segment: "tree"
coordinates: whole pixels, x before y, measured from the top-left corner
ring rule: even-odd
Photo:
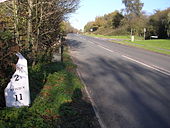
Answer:
[[[88,22],[84,27],[84,31],[87,32],[91,32],[91,29],[95,28],[95,24],[94,23],[96,22],[92,21],[90,22]]]
[[[167,15],[167,22],[166,26],[167,30],[167,35],[169,39],[170,37],[170,11]]]
[[[77,8],[80,0],[10,0],[5,2],[0,3],[0,99],[4,95],[3,91],[7,84],[15,67],[16,62],[15,53],[20,52],[27,58],[29,66],[31,66],[40,62],[50,62],[52,53],[55,47],[54,46],[55,44],[59,44],[60,37],[63,35],[65,30],[62,29],[61,24],[68,16],[68,14],[74,12]],[[0,108],[2,105],[0,102]]]
[[[19,32],[18,27],[19,23],[18,18],[18,5],[17,7],[18,3],[18,0],[13,0],[13,8],[14,22],[14,29],[15,37],[15,41],[18,45],[19,43]]]
[[[136,35],[140,35],[141,31],[142,30],[145,28],[142,28],[146,26],[144,25],[140,25],[143,24],[145,24],[145,21],[142,19],[144,18],[142,14],[142,9],[144,4],[139,0],[122,0],[122,2],[125,6],[125,10],[124,8],[123,10],[125,14],[124,25],[127,24],[129,24],[125,26],[128,26],[129,31],[131,31],[131,34]],[[141,24],[140,23],[141,21]]]
[[[164,10],[163,11],[157,10],[155,10],[155,15],[154,13],[151,17],[150,15],[149,23],[148,23],[152,28],[152,30],[150,30],[150,34],[151,33],[155,35],[159,36],[159,38],[168,38],[169,36],[170,26],[169,22],[170,24],[170,17],[169,19],[170,12],[170,8]]]
[[[129,16],[131,18],[133,16],[138,16],[138,18],[141,14],[141,11],[143,7],[144,3],[143,3],[139,0],[122,0],[122,2],[125,6],[125,9],[123,10],[125,13],[125,15]]]
[[[113,28],[118,28],[119,27],[121,22],[124,17],[121,13],[118,12],[120,11],[115,11],[115,14],[112,19],[112,24]]]
[[[99,31],[104,28],[107,28],[114,29],[119,27],[122,19],[124,18],[122,14],[120,13],[118,12],[120,11],[114,11],[114,12],[107,14],[103,16],[97,17],[96,16],[95,21],[89,22],[85,25],[84,30],[85,28],[85,32],[90,32],[90,30],[93,30],[93,32],[95,31]]]
[[[106,21],[103,16],[99,16],[101,17],[96,17],[95,20],[94,25],[95,23],[95,26],[99,27],[97,28],[103,27],[106,23]]]
[[[77,33],[79,31],[76,29],[72,26],[71,26],[70,22],[64,21],[61,23],[60,29],[61,27],[61,32],[65,35],[69,33]]]

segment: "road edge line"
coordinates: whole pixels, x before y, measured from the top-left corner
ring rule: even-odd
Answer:
[[[87,88],[87,86],[82,78],[82,76],[79,70],[77,68],[77,72],[80,79],[82,83],[83,84],[88,97],[91,103],[96,116],[101,127],[102,128],[106,128],[106,127],[103,122],[100,116],[99,115],[99,111],[98,113],[97,107],[95,103],[91,97],[89,92]]]
[[[88,92],[87,86],[84,81],[82,77],[81,73],[78,69],[77,67],[76,70],[76,71],[81,81],[84,86],[85,92],[86,92],[89,99],[92,105],[92,107],[95,113],[97,119],[99,123],[101,128],[107,128],[104,124],[100,116],[99,117],[99,113],[97,109],[97,106],[90,95],[89,90]],[[71,55],[70,48],[69,44],[68,47],[70,54],[71,58],[76,65],[76,63],[75,58]]]

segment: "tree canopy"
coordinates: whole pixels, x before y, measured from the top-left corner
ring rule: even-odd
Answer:
[[[101,28],[118,28],[120,25],[122,18],[123,20],[123,15],[118,11],[114,11],[114,12],[107,14],[103,16],[97,17],[96,16],[95,21],[88,22],[85,26],[84,28],[85,32],[89,32],[92,28],[93,31],[95,31]]]
[[[95,34],[112,35],[129,35],[131,34],[139,36],[144,36],[144,30],[146,30],[145,36],[146,38],[150,38],[150,36],[155,35],[159,37],[160,38],[170,38],[170,8],[160,11],[162,10],[155,10],[154,14],[150,15],[146,15],[146,13],[142,11],[142,8],[144,4],[139,0],[122,0],[122,4],[123,2],[125,5],[125,9],[124,7],[123,12],[115,11],[108,14],[103,15],[105,16],[96,17],[94,21],[89,22],[85,25],[84,30],[86,32],[91,32]]]
[[[139,0],[122,0],[122,2],[125,6],[125,7],[124,11],[126,15],[130,16],[134,16],[132,15],[136,16],[140,16],[141,14],[141,13],[144,3],[143,3]]]

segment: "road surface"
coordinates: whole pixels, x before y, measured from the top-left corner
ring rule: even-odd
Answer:
[[[170,128],[170,56],[167,56],[156,53],[150,52],[145,50],[113,43],[106,40],[75,34],[69,34],[67,37],[71,52],[83,80],[87,87],[87,89],[96,106],[96,109],[100,117],[101,124],[103,124],[103,127],[110,128]]]

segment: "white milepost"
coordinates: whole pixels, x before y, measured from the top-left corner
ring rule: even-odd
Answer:
[[[27,60],[19,53],[15,54],[19,57],[18,61],[16,65],[16,70],[7,86],[5,89],[5,93],[6,105],[8,107],[14,107],[29,106],[30,104],[30,97],[29,84],[28,73]]]
[[[134,36],[131,36],[131,41],[134,42],[135,38]]]
[[[146,28],[144,28],[144,41],[146,38]]]

